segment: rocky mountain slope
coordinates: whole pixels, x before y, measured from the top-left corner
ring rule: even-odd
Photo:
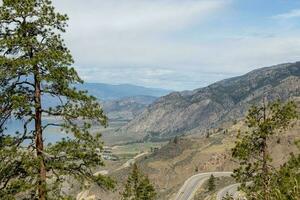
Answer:
[[[206,129],[220,127],[223,123],[232,121],[244,116],[249,107],[254,103],[257,103],[263,99],[272,100],[278,99],[285,100],[295,96],[300,96],[300,62],[277,65],[270,67],[258,69],[242,76],[224,80],[213,84],[207,87],[187,92],[175,92],[160,98],[152,104],[143,112],[120,130],[117,134],[123,134],[130,135],[137,139],[149,139],[153,140],[170,138],[185,133],[193,133],[195,132],[204,134]]]
[[[167,144],[160,148],[153,151],[137,160],[138,167],[150,178],[151,182],[155,185],[159,200],[173,199],[186,180],[193,175],[200,173],[218,171],[231,171],[238,166],[231,156],[231,150],[235,145],[239,131],[247,129],[243,119],[234,125],[228,125],[226,133],[222,130],[213,132],[209,138],[198,135],[192,135],[171,139]],[[290,154],[299,152],[294,142],[300,139],[299,130],[300,132],[300,120],[294,122],[291,128],[273,137],[270,141],[269,145],[274,167],[278,167],[288,160]],[[110,175],[119,181],[116,190],[114,193],[104,191],[97,187],[91,191],[91,195],[94,194],[104,200],[117,200],[121,199],[120,194],[126,181],[130,168],[126,168],[119,171],[114,172]],[[300,104],[300,98],[297,99],[298,107]]]
[[[114,85],[101,83],[85,83],[81,84],[74,85],[79,90],[88,91],[89,94],[95,97],[100,101],[104,103],[111,101],[112,104],[117,101],[126,101],[130,100],[131,101],[135,100],[139,104],[145,104],[144,102],[152,103],[154,98],[157,98],[168,94],[172,92],[171,90],[162,89],[156,88],[149,88],[135,85],[127,84]],[[60,99],[54,98],[50,95],[45,95],[42,99],[43,106],[48,107],[54,107],[60,104]]]
[[[129,121],[131,120],[135,117],[140,114],[145,110],[147,106],[153,103],[157,98],[158,97],[148,96],[135,96],[133,97],[128,97],[117,100],[105,101],[102,103],[104,111],[106,112],[110,120],[122,120]]]

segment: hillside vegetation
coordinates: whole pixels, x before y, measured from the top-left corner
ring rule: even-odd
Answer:
[[[148,175],[152,183],[154,183],[157,191],[159,200],[164,200],[173,198],[185,181],[190,177],[195,174],[212,171],[231,171],[239,165],[231,158],[231,149],[234,147],[238,130],[246,129],[244,122],[241,121],[236,124],[226,128],[228,132],[221,131],[212,133],[212,135],[208,138],[196,134],[188,136],[180,137],[176,140],[172,139],[165,145],[150,154],[138,159],[137,164],[144,174]],[[276,148],[272,148],[272,156],[274,159],[273,164],[278,167],[283,163],[286,162],[291,152],[297,152],[296,146],[294,143],[295,140],[300,139],[300,121],[296,121],[292,129],[288,130],[285,135],[276,136],[271,140],[270,146],[276,146]],[[103,200],[119,200],[120,196],[119,192],[123,191],[123,186],[129,171],[128,169],[121,169],[123,170],[113,172],[111,176],[118,180],[118,184],[117,189],[114,193],[106,192],[95,186],[90,194],[96,194],[102,197]]]
[[[135,118],[118,132],[119,135],[131,135],[138,139],[146,139],[155,140],[172,138],[177,135],[181,135],[185,133],[197,133],[204,134],[207,129],[221,127],[223,123],[234,121],[243,117],[250,106],[259,102],[265,96],[270,102],[276,99],[285,100],[296,96],[300,96],[300,62],[292,63],[278,65],[266,68],[259,69],[242,76],[229,79],[218,82],[207,87],[187,92],[175,92],[160,98],[152,104],[141,114]]]

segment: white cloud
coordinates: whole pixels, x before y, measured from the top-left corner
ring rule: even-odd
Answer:
[[[295,9],[288,11],[288,12],[276,15],[271,18],[278,19],[287,19],[296,18],[300,17],[300,9]]]
[[[135,31],[139,33],[152,32],[158,32],[162,30],[167,31],[171,29],[176,29],[181,28],[198,19],[205,18],[214,11],[216,11],[224,6],[230,0],[201,0],[197,1],[193,0],[187,0],[183,1],[179,0],[89,0],[88,2],[80,0],[66,0],[62,1],[58,0],[54,0],[54,4],[60,9],[70,15],[71,19],[71,29],[77,29],[78,31],[85,32],[99,31],[99,33],[124,32],[131,32]]]
[[[138,47],[131,47],[131,51],[126,51],[130,44],[124,48],[123,57],[118,59],[107,61],[100,64],[101,67],[96,66],[87,68],[79,68],[80,73],[85,75],[88,80],[95,82],[100,80],[105,82],[120,83],[130,82],[136,84],[146,85],[154,87],[161,87],[182,90],[188,88],[196,88],[205,86],[215,81],[242,74],[257,68],[285,62],[291,62],[300,60],[300,38],[296,37],[275,37],[265,38],[249,37],[247,38],[229,38],[221,41],[198,43],[174,43],[160,42],[161,48],[156,47],[159,44],[148,44],[142,47],[146,50],[141,51]],[[109,54],[114,55],[114,50],[107,52],[106,59]],[[153,52],[148,55],[147,52]],[[113,65],[108,63],[114,63]]]
[[[70,24],[66,36],[66,41],[74,56],[79,73],[86,81],[95,82],[120,83],[131,83],[154,87],[161,87],[181,90],[201,87],[218,80],[232,76],[239,75],[256,68],[284,62],[300,60],[300,37],[290,35],[282,37],[278,36],[266,37],[257,36],[247,37],[222,37],[211,40],[201,41],[201,32],[198,38],[190,38],[186,36],[177,36],[183,33],[190,32],[210,22],[211,18],[223,15],[232,5],[233,0],[95,0],[84,1],[80,0],[54,0],[55,6],[61,11],[67,13],[70,17]],[[203,34],[208,35],[203,28]]]

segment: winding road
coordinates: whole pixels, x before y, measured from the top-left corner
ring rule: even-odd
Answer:
[[[208,180],[211,175],[216,176],[214,177],[231,176],[232,172],[209,172],[207,173],[203,173],[195,175],[186,180],[184,184],[179,191],[176,196],[174,200],[192,200],[196,192],[201,185],[207,180]]]
[[[148,152],[144,152],[140,154],[139,154],[133,158],[124,163],[121,167],[113,171],[118,171],[123,169],[129,167],[136,162],[137,159],[148,154]],[[77,195],[76,200],[94,200],[96,198],[95,195],[93,195],[89,196],[89,190],[84,190]],[[102,170],[95,173],[94,172],[94,176],[96,176],[100,174],[102,175],[106,175],[110,173],[108,170]]]
[[[226,195],[227,194],[231,195],[234,199],[238,199],[238,188],[240,185],[238,182],[237,184],[233,184],[226,187],[219,191],[217,194],[216,200],[222,200]]]
[[[124,163],[121,167],[115,170],[116,171],[122,170],[123,169],[129,167],[136,162],[137,159],[144,156],[148,154],[148,152],[144,152],[140,154],[139,154],[133,158]]]

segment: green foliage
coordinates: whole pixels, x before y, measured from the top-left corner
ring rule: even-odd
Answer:
[[[216,187],[215,182],[215,177],[212,175],[211,175],[208,181],[208,190],[210,191],[214,191]]]
[[[92,124],[107,126],[107,119],[103,112],[101,107],[94,97],[90,96],[84,91],[79,91],[73,86],[82,82],[72,65],[73,59],[60,34],[64,32],[67,25],[68,16],[55,12],[50,0],[3,0],[0,10],[0,128],[0,197],[6,199],[14,199],[16,195],[23,194],[23,199],[64,199],[68,196],[62,192],[61,188],[64,183],[71,181],[70,186],[76,181],[82,184],[86,182],[96,183],[107,189],[114,187],[112,180],[103,176],[93,176],[92,168],[104,164],[100,154],[103,145],[100,139],[100,133],[93,135],[89,132]],[[56,126],[73,136],[57,143],[44,148],[42,131],[52,126]],[[24,124],[22,128],[12,135],[5,130],[8,119],[18,120]],[[43,104],[44,99],[57,102],[56,106],[46,108]],[[45,116],[57,119],[58,123],[47,123],[43,120]],[[38,190],[44,190],[45,194],[38,194]],[[35,125],[34,130],[30,129],[31,124]],[[45,176],[41,173],[45,170]]]
[[[134,163],[132,172],[129,176],[126,185],[125,183],[125,188],[122,194],[122,199],[125,200],[153,200],[156,198],[156,194],[154,186],[151,184],[147,176],[143,175],[139,170],[136,164],[135,165]]]
[[[210,130],[208,128],[206,131],[206,138],[210,138]]]
[[[271,195],[272,199],[285,200],[296,200],[300,199],[300,170],[299,172],[300,166],[300,154],[297,155],[291,154],[289,161],[282,166],[281,166],[279,170],[272,175],[271,180]],[[298,147],[300,151],[300,144],[298,141]]]
[[[178,144],[179,140],[178,136],[175,136],[173,140],[174,144]]]
[[[234,176],[238,182],[242,183],[241,189],[246,192],[248,199],[270,199],[272,191],[271,190],[272,175],[274,174],[275,170],[271,164],[272,158],[270,157],[268,143],[269,139],[275,134],[279,134],[288,128],[293,120],[297,118],[296,106],[293,102],[289,102],[282,104],[278,101],[277,101],[268,105],[257,106],[253,106],[249,111],[246,122],[250,130],[239,134],[236,144],[232,151],[233,157],[239,161],[240,167],[234,170]]]

